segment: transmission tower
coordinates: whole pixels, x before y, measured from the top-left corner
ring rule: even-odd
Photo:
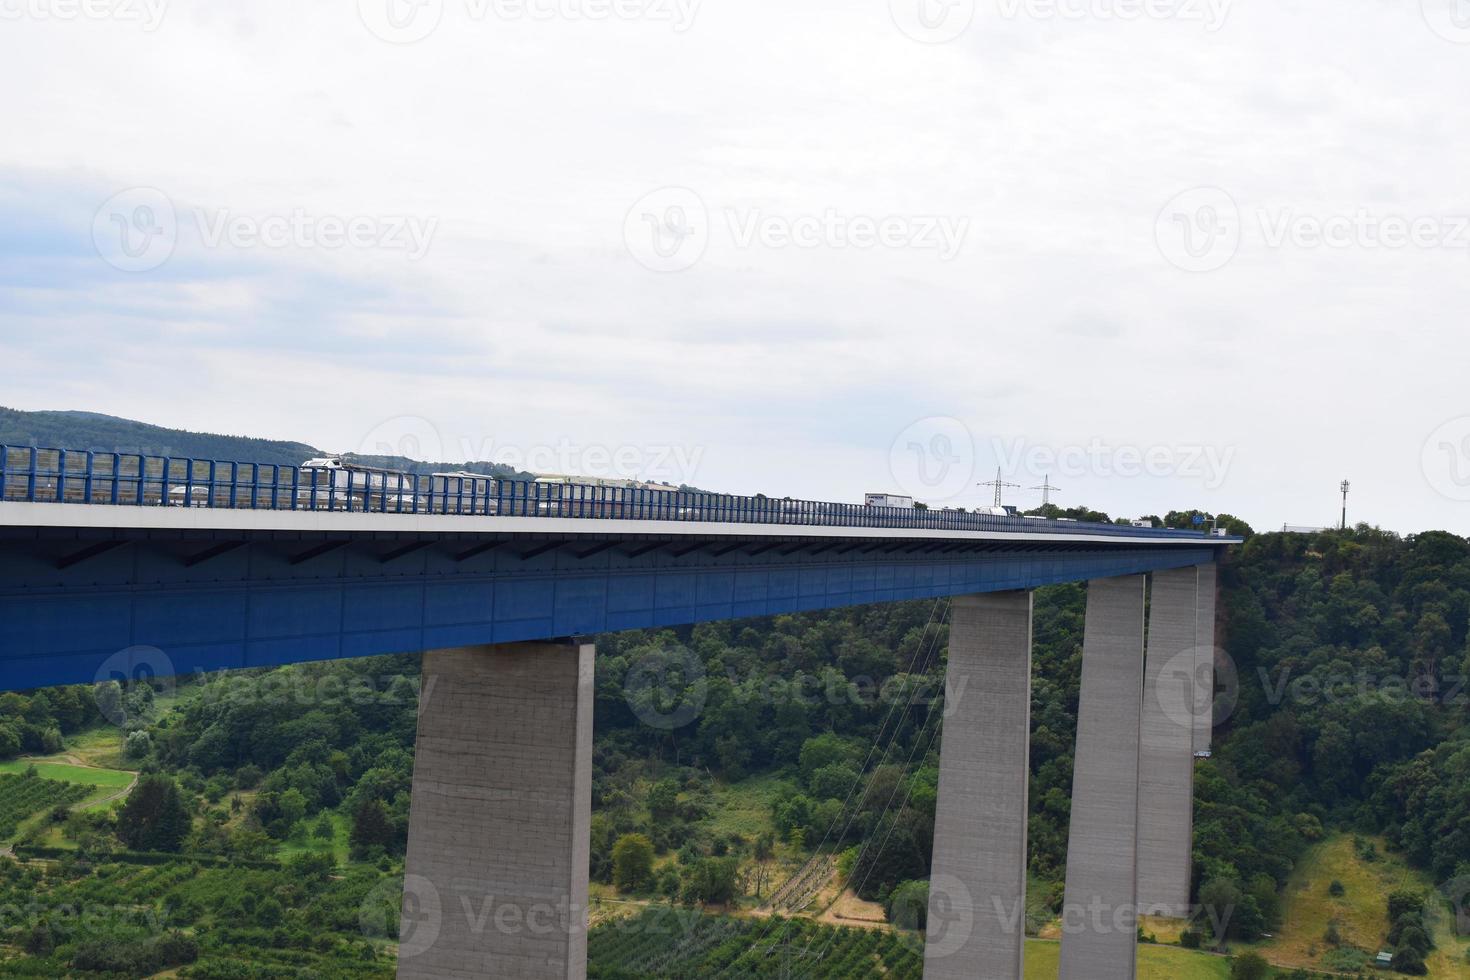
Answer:
[[[995,480],[980,483],[979,486],[994,487],[994,506],[998,507],[1002,507],[1002,494],[1004,488],[1019,488],[1019,484],[1008,482],[1003,480],[1000,468],[998,466]]]
[[[1043,492],[1042,505],[1044,507],[1049,505],[1049,494],[1052,492],[1060,492],[1060,488],[1049,485],[1049,474],[1044,479],[1043,484],[1035,487],[1027,488],[1033,490],[1040,490]]]

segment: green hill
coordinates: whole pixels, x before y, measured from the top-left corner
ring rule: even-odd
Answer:
[[[207,433],[168,428],[96,413],[76,411],[41,411],[29,412],[0,407],[0,444],[214,459],[234,459],[282,465],[294,465],[321,452],[303,443]]]
[[[97,413],[78,411],[22,411],[0,406],[0,445],[70,449],[247,462],[291,466],[328,453],[306,443],[192,431],[159,426]],[[367,465],[424,473],[456,468],[510,477],[530,476],[512,468],[489,462],[453,463],[429,460],[414,460],[399,456],[352,456]]]

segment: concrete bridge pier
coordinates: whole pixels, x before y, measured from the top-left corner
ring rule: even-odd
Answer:
[[[1195,753],[1209,752],[1212,744],[1213,726],[1215,624],[1218,562],[1208,562],[1198,566],[1199,571],[1196,618],[1197,685],[1198,699],[1194,716],[1195,724],[1193,747]]]
[[[424,655],[400,938],[399,978],[403,980],[500,977],[528,980],[580,980],[586,976],[586,921],[588,893],[594,646],[575,643],[511,643],[431,651]]]
[[[1064,904],[1060,980],[1134,980],[1136,975],[1138,796],[1139,756],[1144,658],[1145,575],[1091,580],[1088,588]]]
[[[1199,568],[1190,567],[1153,572],[1150,596],[1139,768],[1138,905],[1143,914],[1188,918],[1192,866],[1193,748],[1197,671],[1196,626]]]
[[[961,596],[953,600],[925,956],[925,980],[1015,980],[1023,975],[1024,919],[1027,866],[1027,830],[1032,597],[1030,592],[1017,591]]]

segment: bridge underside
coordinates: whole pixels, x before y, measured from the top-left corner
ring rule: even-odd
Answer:
[[[679,533],[493,533],[21,526],[0,526],[0,690],[94,681],[102,670],[117,670],[119,652],[147,646],[163,653],[139,653],[153,671],[181,673],[562,637],[949,595],[1013,590],[1201,564],[1216,554],[1210,543],[896,537],[871,529],[751,529],[749,533],[681,528]]]

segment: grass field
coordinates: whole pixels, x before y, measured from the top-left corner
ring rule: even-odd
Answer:
[[[54,762],[41,762],[23,759],[0,762],[0,773],[23,774],[31,764],[35,766],[38,775],[48,779],[120,789],[130,784],[136,775],[132,772],[104,769],[99,769]]]
[[[738,834],[747,839],[753,839],[764,833],[772,830],[772,805],[782,781],[770,774],[747,779],[734,784],[718,784],[713,791],[714,800],[706,826],[715,834]]]
[[[1229,964],[1225,958],[1172,947],[1145,944],[1139,946],[1138,961],[1138,980],[1221,980],[1230,976]],[[1043,940],[1028,940],[1025,955],[1025,980],[1057,980],[1059,969],[1060,943]]]
[[[304,853],[322,853],[331,851],[340,866],[347,864],[351,845],[350,839],[351,821],[347,816],[339,813],[330,813],[329,817],[333,826],[333,837],[329,840],[319,839],[313,834],[317,818],[309,818],[306,822],[308,833],[304,840],[285,840],[278,848],[276,856],[283,860]]]
[[[126,768],[122,755],[123,738],[121,732],[113,725],[103,724],[96,727],[67,736],[63,755],[74,757],[87,765],[105,768]]]
[[[1427,893],[1434,892],[1434,884],[1427,876],[1412,869],[1387,851],[1383,839],[1373,840],[1379,856],[1375,862],[1363,861],[1358,855],[1351,835],[1336,835],[1314,846],[1303,858],[1289,880],[1284,894],[1284,925],[1275,938],[1255,945],[1256,949],[1277,966],[1327,969],[1324,957],[1333,949],[1322,939],[1333,920],[1344,943],[1374,954],[1383,946],[1387,931],[1386,896],[1397,888]],[[1437,947],[1426,960],[1430,978],[1470,978],[1470,963],[1465,956],[1470,944],[1453,936],[1447,915],[1438,915],[1432,923],[1432,937]],[[1335,898],[1328,892],[1333,880],[1343,884],[1344,895]]]

